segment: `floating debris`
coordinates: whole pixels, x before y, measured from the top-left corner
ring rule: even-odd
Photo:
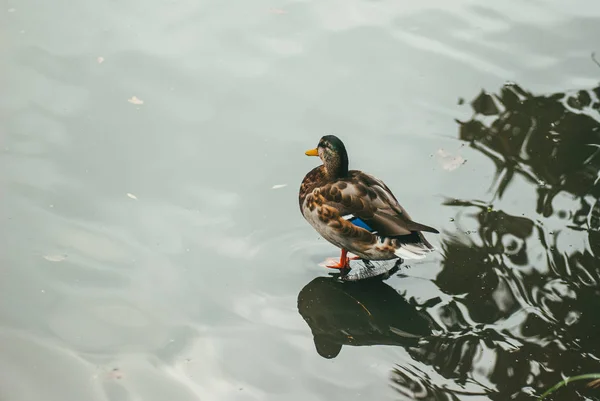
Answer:
[[[466,159],[465,159],[459,155],[454,156],[448,152],[443,149],[439,149],[436,153],[436,157],[442,168],[448,171],[452,171],[459,167],[463,164],[466,163]]]
[[[600,379],[596,379],[591,382],[590,381],[587,385],[587,387],[594,388],[600,388]]]
[[[68,255],[64,254],[60,255],[56,254],[52,255],[46,255],[45,254],[44,259],[51,262],[60,262],[66,259]]]
[[[108,378],[113,379],[119,380],[124,378],[124,374],[122,372],[119,368],[113,368],[107,375]]]
[[[135,96],[132,96],[129,100],[128,98],[128,102],[136,105],[140,105],[144,104],[144,101],[140,99]]]

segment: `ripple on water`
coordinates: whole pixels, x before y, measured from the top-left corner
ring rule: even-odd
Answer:
[[[71,349],[59,346],[55,343],[32,336],[28,333],[4,329],[0,329],[0,336],[1,348],[0,367],[3,372],[0,378],[0,383],[3,398],[16,400],[23,399],[45,399],[51,401],[68,399],[108,400],[100,384],[94,378],[98,372],[96,366],[83,358]],[[59,386],[62,390],[59,395],[55,390]]]

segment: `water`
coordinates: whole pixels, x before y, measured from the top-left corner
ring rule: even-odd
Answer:
[[[600,52],[600,5],[595,0],[486,3],[470,1],[372,2],[222,2],[208,1],[42,2],[9,0],[0,11],[3,94],[0,100],[1,269],[0,274],[0,399],[5,400],[378,400],[531,400],[567,375],[600,372],[599,286],[600,68],[591,61],[591,52]],[[414,218],[443,232],[427,238],[441,251],[424,261],[405,264],[387,280],[339,283],[317,264],[338,251],[318,236],[299,214],[296,192],[304,175],[317,161],[302,154],[327,132],[340,136],[349,150],[351,165],[384,179]],[[600,399],[580,381],[558,391],[554,399]]]

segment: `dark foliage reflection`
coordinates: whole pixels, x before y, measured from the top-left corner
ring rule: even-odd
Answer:
[[[305,287],[299,297],[299,309],[314,334],[316,347],[320,354],[329,358],[335,357],[344,345],[386,344],[404,346],[415,361],[414,365],[400,364],[392,368],[391,383],[402,400],[448,400],[467,399],[474,394],[486,394],[492,400],[531,400],[565,377],[600,371],[600,89],[536,97],[515,85],[507,85],[496,95],[483,93],[472,102],[474,114],[470,121],[460,123],[460,138],[492,160],[497,169],[489,202],[451,199],[445,203],[456,211],[456,231],[442,236],[442,264],[435,281],[444,302],[438,297],[423,307],[412,306],[391,287],[382,282],[342,284],[330,279],[316,279]],[[525,180],[537,200],[535,210],[527,215],[515,215],[502,210],[502,200],[518,177]],[[574,383],[562,388],[548,399],[563,400],[600,399],[598,390],[586,388],[584,383]],[[559,229],[550,230],[545,227],[550,219],[561,224]],[[566,196],[574,206],[565,205],[560,196]],[[432,368],[436,376],[422,370],[423,365]]]
[[[597,184],[600,164],[600,125],[598,121],[600,110],[600,87],[588,91],[584,90],[573,93],[559,93],[548,96],[535,96],[514,84],[505,86],[498,95],[483,93],[472,102],[474,117],[469,121],[460,123],[459,139],[470,142],[471,146],[485,154],[496,164],[495,195],[501,197],[517,173],[538,188],[538,213],[548,216],[552,213],[552,201],[555,195],[561,191],[569,192],[582,200],[588,194],[598,199],[600,188]],[[581,223],[589,211],[589,205],[582,205],[582,210],[573,217],[576,223]]]

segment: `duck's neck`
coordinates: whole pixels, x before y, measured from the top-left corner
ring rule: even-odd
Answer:
[[[345,152],[341,152],[324,161],[323,167],[324,165],[325,174],[328,180],[334,180],[348,176],[348,165],[349,163],[347,154]]]

